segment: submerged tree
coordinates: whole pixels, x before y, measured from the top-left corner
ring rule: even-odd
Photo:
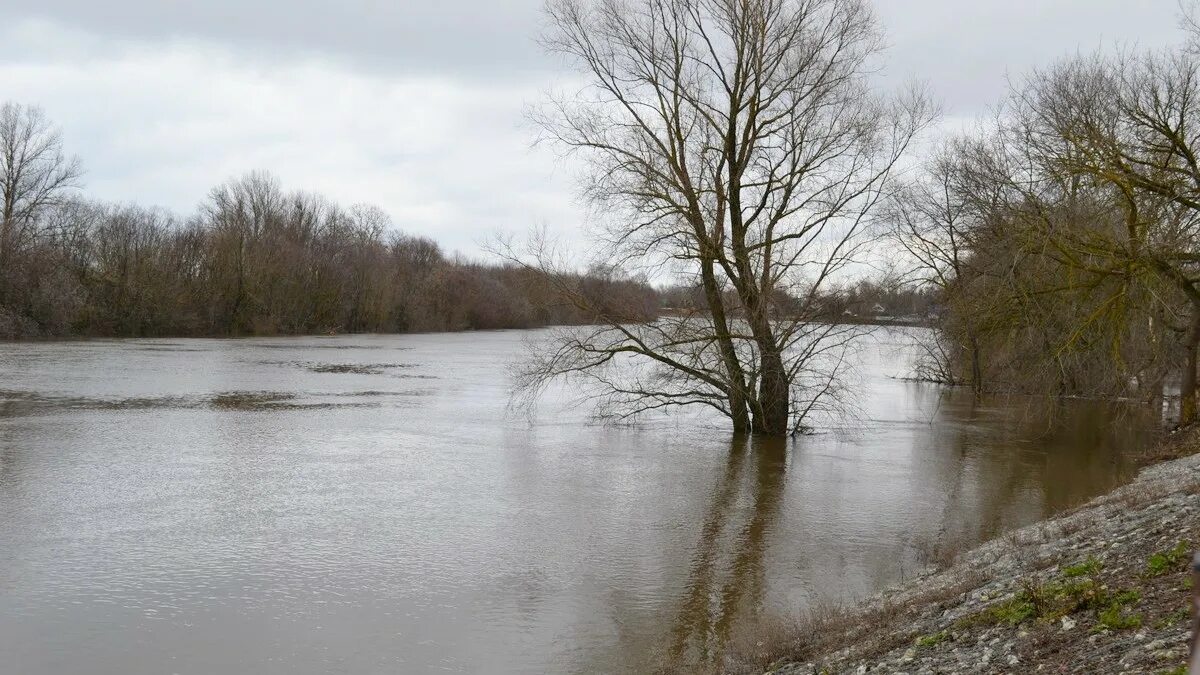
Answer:
[[[907,255],[908,264],[903,271],[905,279],[922,287],[933,289],[942,307],[935,320],[937,330],[917,341],[923,357],[916,375],[922,379],[954,385],[965,379],[978,394],[984,389],[980,323],[956,321],[959,317],[978,314],[979,295],[973,282],[979,274],[973,259],[974,245],[980,226],[979,197],[963,177],[971,173],[964,167],[967,143],[963,140],[943,144],[922,166],[916,177],[907,180],[888,198],[886,214],[893,239]],[[963,359],[969,363],[966,376],[960,378],[956,366]]]
[[[550,0],[547,47],[578,65],[588,81],[582,90],[553,99],[533,116],[549,140],[584,157],[592,168],[583,191],[599,215],[603,263],[621,270],[663,269],[702,290],[703,304],[686,315],[635,326],[604,312],[596,313],[602,325],[563,334],[531,362],[524,384],[535,387],[559,376],[580,376],[594,384],[614,415],[623,416],[661,407],[707,405],[730,417],[734,431],[781,435],[800,430],[809,414],[827,404],[842,372],[850,329],[812,321],[820,313],[817,292],[862,253],[864,231],[901,155],[935,113],[920,91],[898,98],[879,97],[869,87],[871,60],[881,50],[881,30],[863,0]],[[536,248],[532,265],[551,267],[544,248]],[[586,296],[567,288],[573,302],[588,305]]]
[[[1042,183],[1058,182],[1057,200],[1088,226],[1068,226],[1043,217],[1044,204],[1033,221],[1042,223],[1049,254],[1061,263],[1097,279],[1108,280],[1112,289],[1104,319],[1116,339],[1126,338],[1127,316],[1138,315],[1138,325],[1165,325],[1178,334],[1183,358],[1177,358],[1181,399],[1181,424],[1196,421],[1197,367],[1200,342],[1200,138],[1200,60],[1187,50],[1111,57],[1078,57],[1033,75],[1016,97],[1013,133],[1028,166],[1034,167]],[[1117,364],[1126,377],[1139,377],[1139,369],[1128,369],[1128,359],[1119,358]],[[1154,335],[1140,335],[1144,348],[1155,344]],[[1150,350],[1145,361],[1159,362],[1157,350]],[[1148,378],[1161,387],[1161,375]]]
[[[939,334],[945,343],[976,346],[948,352],[950,381],[961,381],[966,371],[976,387],[1065,395],[1160,400],[1169,378],[1180,382],[1182,422],[1194,420],[1200,315],[1200,171],[1196,170],[1199,64],[1191,52],[1175,52],[1075,57],[1021,79],[990,127],[958,141],[928,164],[921,178],[896,192],[891,211],[895,236],[924,278],[937,288],[944,312]]]

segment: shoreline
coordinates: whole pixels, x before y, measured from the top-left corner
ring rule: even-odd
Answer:
[[[1200,540],[1200,429],[1194,428],[1167,437],[1146,456],[1148,462],[1130,482],[1069,511],[1009,533],[957,556],[949,567],[930,570],[879,593],[852,608],[817,609],[782,626],[763,626],[752,645],[739,648],[728,665],[730,672],[808,675],[843,673],[925,673],[1124,672],[1186,675],[1193,589],[1189,566]]]
[[[418,335],[435,335],[442,334],[451,335],[513,331],[531,331],[555,328],[568,328],[589,324],[540,324],[524,327],[477,328],[466,328],[454,330],[418,330],[395,332],[364,331],[358,332],[269,332],[254,334],[178,334],[172,333],[157,335],[78,335],[38,335],[15,337],[7,337],[0,332],[0,345],[92,342],[97,341],[156,340],[238,340],[271,339],[335,338],[366,336],[380,336],[384,337]]]

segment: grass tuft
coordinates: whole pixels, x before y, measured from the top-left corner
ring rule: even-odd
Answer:
[[[1098,582],[1094,576],[1067,575],[1064,569],[1065,580],[1042,582],[1030,579],[1023,582],[1021,590],[1011,597],[959,621],[958,627],[978,625],[1004,625],[1015,626],[1034,620],[1050,622],[1081,611],[1095,612],[1098,630],[1131,628],[1141,626],[1142,616],[1128,613],[1127,608],[1140,600],[1141,592],[1133,588],[1112,592]],[[1094,574],[1099,571],[1099,562],[1089,561],[1074,567]]]
[[[1144,576],[1151,578],[1161,576],[1177,570],[1181,571],[1190,551],[1190,544],[1185,541],[1180,541],[1172,548],[1154,553],[1148,559]]]
[[[1154,627],[1157,629],[1163,629],[1177,624],[1186,622],[1191,619],[1192,615],[1190,607],[1181,607],[1155,622]]]
[[[933,647],[951,638],[949,631],[944,630],[932,634],[919,637],[916,641],[916,646],[923,648]]]
[[[1099,573],[1101,569],[1101,564],[1095,557],[1089,557],[1088,559],[1078,564],[1064,567],[1062,571],[1063,576],[1067,578],[1073,578],[1087,576],[1093,576]]]

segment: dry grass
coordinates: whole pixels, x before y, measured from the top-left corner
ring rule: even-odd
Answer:
[[[1088,513],[1080,514],[1065,518],[1061,518],[1055,522],[1058,531],[1061,536],[1067,537],[1094,526],[1098,521],[1099,517],[1094,513]]]
[[[733,636],[725,664],[714,672],[737,673],[760,673],[782,662],[802,662],[850,648],[858,658],[868,658],[914,642],[920,636],[913,619],[925,612],[938,612],[961,601],[964,595],[986,584],[989,579],[982,571],[965,569],[956,572],[953,580],[904,598],[887,599],[855,608],[833,604],[818,604],[802,615],[787,617],[772,616],[761,619]],[[689,669],[672,672],[705,672]]]
[[[819,604],[799,617],[773,617],[762,619],[734,636],[727,659],[726,673],[759,673],[782,661],[805,661],[869,638],[878,639],[889,632],[881,629],[898,625],[899,620],[911,607],[885,602],[865,609],[853,610],[841,605]]]
[[[1179,491],[1179,486],[1171,481],[1163,482],[1150,482],[1139,484],[1136,488],[1121,488],[1106,498],[1098,502],[1104,504],[1115,504],[1125,509],[1136,509],[1152,503]]]
[[[1194,425],[1190,427],[1165,436],[1160,442],[1153,444],[1136,458],[1138,466],[1145,466],[1197,454],[1200,450],[1200,426]]]
[[[935,540],[918,541],[913,544],[918,563],[923,566],[932,568],[939,571],[947,569],[957,564],[962,555],[973,548],[975,542],[959,537],[942,537]]]

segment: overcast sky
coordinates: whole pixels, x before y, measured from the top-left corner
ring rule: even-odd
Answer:
[[[475,255],[478,242],[497,231],[520,232],[540,223],[576,242],[584,212],[572,193],[571,170],[546,149],[534,149],[521,110],[561,77],[556,59],[543,55],[534,40],[541,26],[541,0],[355,0],[0,0],[0,99],[41,105],[62,128],[68,147],[84,161],[88,193],[101,199],[156,204],[189,213],[216,183],[254,169],[270,169],[289,187],[321,192],[344,203],[373,202],[388,210],[400,229],[433,237],[447,248]],[[944,103],[952,123],[981,114],[1003,94],[1007,77],[1073,52],[1120,44],[1156,47],[1179,43],[1177,0],[875,0],[888,34],[886,81],[925,80]]]

